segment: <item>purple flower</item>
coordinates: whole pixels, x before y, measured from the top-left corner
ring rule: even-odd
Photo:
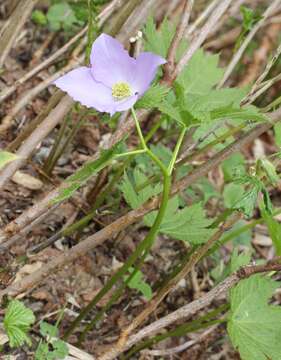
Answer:
[[[163,64],[167,61],[159,56],[152,53],[146,52],[141,53],[137,58],[130,57],[128,53],[118,41],[106,34],[101,34],[93,44],[90,58],[91,66],[89,67],[84,66],[73,70],[58,79],[54,82],[56,86],[67,92],[73,99],[88,107],[96,109],[101,112],[108,112],[111,116],[118,111],[124,111],[130,109],[149,87],[156,74],[158,66]]]

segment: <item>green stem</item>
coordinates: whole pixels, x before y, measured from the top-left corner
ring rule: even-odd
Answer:
[[[134,253],[130,255],[130,256],[124,265],[115,273],[101,290],[86,307],[82,310],[78,316],[71,324],[69,328],[64,335],[64,339],[67,339],[68,337],[80,323],[88,314],[92,309],[115,284],[128,272],[129,268],[133,266],[137,259],[142,256],[145,251],[146,254],[151,247],[153,243],[153,241],[159,230],[159,228],[164,217],[168,202],[171,186],[171,177],[168,173],[167,169],[163,164],[148,148],[144,139],[135,111],[132,108],[132,113],[135,120],[136,126],[140,139],[142,145],[151,159],[153,161],[159,166],[163,176],[163,191],[162,195],[161,204],[154,223],[146,237],[137,247]]]
[[[183,140],[186,132],[186,127],[183,127],[178,140],[175,148],[173,154],[172,158],[168,167],[168,173],[171,177],[171,175],[173,171],[176,160],[181,146]]]

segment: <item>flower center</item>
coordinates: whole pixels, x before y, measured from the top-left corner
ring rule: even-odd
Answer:
[[[118,82],[112,86],[112,95],[114,99],[114,100],[119,101],[117,100],[122,100],[131,96],[132,94],[131,88],[130,87],[128,83],[122,82]]]

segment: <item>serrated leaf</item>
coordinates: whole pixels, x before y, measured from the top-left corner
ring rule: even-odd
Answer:
[[[52,345],[54,349],[52,352],[54,360],[55,359],[65,359],[67,356],[69,352],[68,348],[65,342],[59,339],[57,340],[52,341]]]
[[[214,120],[221,120],[226,119],[235,121],[239,120],[246,121],[264,121],[266,120],[266,116],[258,111],[260,110],[254,106],[249,106],[241,108],[237,108],[231,104],[228,106],[216,109],[211,111],[211,119]]]
[[[65,185],[63,189],[61,189],[60,194],[52,202],[57,203],[63,201],[69,198],[81,187],[94,175],[96,174],[108,165],[117,153],[121,153],[120,142],[110,149],[102,151],[100,157],[94,161],[88,162],[79,170],[71,176],[66,180]]]
[[[158,84],[154,84],[147,90],[140,100],[136,103],[135,108],[139,109],[143,108],[144,109],[148,109],[157,108],[163,101],[167,95],[169,91],[169,89],[165,86]]]
[[[279,360],[281,352],[281,308],[278,306],[272,306],[268,305],[269,298],[272,296],[274,290],[278,287],[278,283],[268,278],[259,275],[255,275],[247,279],[240,281],[238,285],[230,291],[231,309],[231,313],[228,321],[227,328],[232,343],[239,352],[242,360]]]
[[[181,84],[184,88],[186,93],[199,94],[205,94],[215,86],[223,76],[223,69],[218,67],[219,56],[206,54],[202,49],[198,49],[195,53],[187,66],[182,71],[177,78],[177,82]]]
[[[60,2],[62,3],[55,4],[50,7],[48,11],[46,16],[50,26],[51,30],[56,31],[60,30],[62,28],[65,30],[69,30],[71,27],[79,22],[74,13],[70,5],[65,2]]]
[[[160,111],[164,114],[168,116],[172,119],[176,121],[181,125],[185,124],[184,123],[181,116],[180,110],[177,105],[174,105],[167,101],[163,101],[162,103],[157,106]]]
[[[52,338],[57,336],[58,334],[58,329],[57,327],[46,322],[42,321],[41,323],[40,321],[40,332],[42,336],[47,338],[48,337]]]
[[[139,291],[140,291],[147,300],[150,300],[152,296],[152,290],[149,284],[144,281],[143,278],[143,273],[140,271],[138,269],[132,278],[127,285],[128,285],[129,288],[138,290]],[[135,270],[132,268],[130,268],[129,272],[131,273]],[[125,279],[127,278],[126,276]]]
[[[23,303],[17,300],[12,300],[9,304],[7,309],[5,313],[3,324],[7,334],[9,338],[9,343],[11,347],[18,347],[26,343],[31,346],[31,341],[26,333],[29,331],[30,327],[35,321],[35,317],[32,311],[26,307]]]
[[[161,185],[158,184],[154,187],[150,185],[146,186],[142,189],[136,192],[136,188],[142,185],[147,181],[147,177],[137,168],[135,168],[133,174],[132,178],[131,180],[126,172],[124,176],[123,180],[120,186],[120,190],[121,190],[127,203],[134,209],[138,208],[140,206],[152,197],[158,194],[161,190]]]
[[[222,165],[225,181],[230,181],[234,178],[245,174],[246,173],[244,156],[240,153],[235,153],[227,159],[223,161]]]
[[[247,217],[251,217],[255,208],[258,197],[258,195],[260,191],[260,189],[256,187],[253,187],[247,191],[243,194],[241,199],[240,199],[234,204],[233,205],[233,209],[235,209],[243,212],[246,216]]]
[[[16,160],[18,157],[18,156],[12,153],[5,151],[0,151],[0,169],[4,167],[7,164],[12,161]]]
[[[197,244],[204,243],[212,234],[214,230],[207,228],[212,224],[212,220],[206,218],[202,205],[198,203],[191,206],[179,210],[179,199],[177,196],[169,200],[168,207],[163,220],[158,231],[168,235],[175,239],[181,240],[193,244]],[[144,221],[147,226],[152,226],[153,223],[157,215],[157,210],[144,217]]]

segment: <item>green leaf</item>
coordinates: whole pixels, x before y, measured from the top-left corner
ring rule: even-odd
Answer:
[[[275,248],[276,253],[279,257],[281,254],[281,225],[278,221],[273,218],[274,217],[265,210],[267,209],[261,209],[262,218],[263,218],[267,226],[270,237],[271,238]]]
[[[46,338],[49,337],[51,338],[59,336],[58,335],[58,329],[57,327],[46,322],[42,321],[41,323],[40,321],[40,333],[42,336]]]
[[[56,203],[63,201],[69,198],[81,187],[94,175],[96,174],[108,165],[111,161],[115,155],[121,152],[121,144],[119,143],[110,149],[102,151],[100,157],[97,159],[87,163],[79,170],[71,176],[66,180],[65,187],[61,190],[59,195],[52,202]]]
[[[68,348],[65,342],[59,339],[58,339],[54,341],[53,340],[52,345],[54,349],[52,353],[54,359],[65,359],[67,356],[69,352]]]
[[[259,160],[261,165],[265,172],[268,178],[272,184],[274,184],[278,183],[280,179],[276,172],[276,169],[274,165],[267,159],[262,159],[260,160]]]
[[[0,151],[0,169],[4,167],[7,164],[12,161],[16,160],[18,157],[18,156],[12,153],[5,151]]]
[[[199,94],[205,94],[215,86],[219,82],[223,75],[223,69],[218,67],[219,56],[206,54],[202,49],[198,49],[195,53],[189,63],[183,70],[177,78],[177,82],[183,86],[186,93]]]
[[[26,307],[23,303],[17,300],[11,300],[6,311],[3,323],[5,330],[9,338],[9,343],[11,347],[18,347],[26,343],[31,346],[31,341],[27,334],[29,330],[31,325],[35,322],[35,317],[32,311]]]
[[[275,141],[277,146],[278,145],[280,148],[281,146],[281,124],[279,121],[278,123],[274,125]]]
[[[72,26],[76,24],[80,24],[74,13],[70,5],[65,2],[63,2],[52,5],[49,9],[46,16],[52,31],[57,31],[61,29],[67,30],[71,29]]]
[[[240,10],[243,16],[243,21],[242,26],[245,31],[250,31],[255,24],[263,17],[258,13],[257,13],[252,9],[243,5],[241,5]]]
[[[265,115],[261,113],[260,113],[259,109],[254,106],[249,106],[241,108],[237,108],[237,106],[233,106],[233,104],[230,104],[230,105],[216,109],[211,111],[211,119],[214,120],[221,120],[226,119],[236,121],[240,120],[245,121],[264,121],[267,119]]]
[[[127,285],[128,285],[129,288],[134,289],[135,289],[141,292],[146,299],[149,300],[152,298],[152,290],[149,284],[144,281],[143,278],[143,273],[140,271],[138,269],[132,278]],[[130,268],[128,272],[133,273],[134,269],[135,268]],[[127,276],[126,275],[125,280],[129,277]]]
[[[120,190],[121,190],[127,203],[134,209],[139,207],[152,197],[158,194],[161,190],[161,186],[158,184],[155,186],[149,185],[138,191],[136,191],[136,188],[142,186],[147,181],[147,177],[137,168],[135,168],[133,174],[132,178],[131,180],[126,172],[124,176],[123,180],[120,186]]]
[[[44,342],[45,341],[40,341],[40,342],[36,350],[35,355],[35,360],[47,360],[47,356],[49,352],[49,348],[48,343]]]
[[[34,10],[32,13],[32,20],[38,25],[42,26],[46,26],[48,22],[46,15],[40,10]]]
[[[238,176],[244,175],[246,173],[244,156],[240,153],[236,153],[234,154],[224,161],[223,160],[222,167],[225,181],[230,181],[234,178]]]
[[[269,298],[273,295],[273,291],[278,287],[278,283],[268,278],[259,275],[255,275],[247,279],[240,281],[238,285],[230,291],[231,307],[231,313],[228,321],[227,328],[232,343],[239,352],[242,360],[279,360],[281,351],[281,308],[278,306],[272,306],[268,305]]]
[[[175,239],[181,240],[193,244],[197,244],[204,243],[212,235],[215,230],[208,228],[211,224],[212,220],[206,218],[202,205],[198,203],[191,206],[179,210],[179,198],[176,196],[169,201],[167,210],[159,229],[160,232],[166,234]],[[153,223],[157,215],[157,210],[144,217],[144,221],[147,226],[152,226]]]
[[[247,217],[251,217],[255,208],[258,196],[260,189],[256,187],[252,187],[252,188],[244,193],[241,199],[240,199],[234,204],[233,205],[233,209],[236,209],[243,212]]]
[[[236,271],[243,266],[247,265],[250,263],[251,259],[251,249],[245,250],[239,254],[237,248],[235,248],[233,252],[232,252],[230,264],[230,272],[232,273]]]
[[[142,108],[146,109],[150,109],[159,107],[167,95],[169,91],[169,89],[165,86],[158,84],[153,84],[145,93],[141,99],[136,103],[135,107],[140,109]]]
[[[237,198],[241,198],[244,193],[244,188],[242,185],[233,183],[228,183],[224,188],[223,195],[224,199],[224,203],[227,208],[233,208],[237,202]]]
[[[176,121],[181,125],[182,125],[186,124],[183,122],[179,107],[175,104],[173,104],[166,100],[165,100],[160,104],[158,104],[158,108],[162,113],[166,115],[172,119]]]

